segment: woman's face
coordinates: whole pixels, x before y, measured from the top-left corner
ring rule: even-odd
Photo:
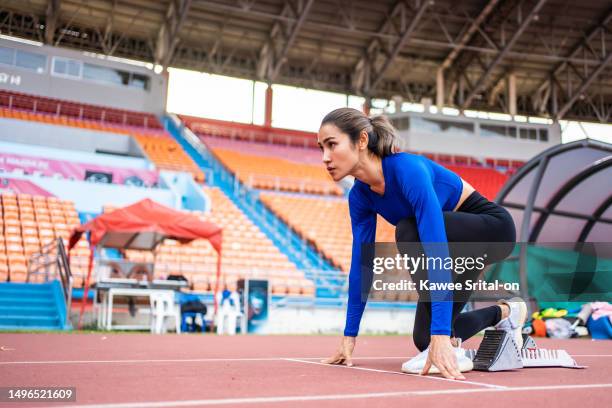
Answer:
[[[329,123],[322,125],[318,133],[318,144],[323,154],[322,160],[325,165],[328,172],[334,181],[338,181],[350,174],[353,168],[357,165],[359,158],[359,151],[356,146],[352,143],[348,135],[342,132],[339,128]]]

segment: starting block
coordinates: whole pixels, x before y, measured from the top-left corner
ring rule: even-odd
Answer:
[[[523,345],[520,350],[510,333],[502,330],[486,330],[480,346],[478,350],[466,350],[466,356],[472,360],[474,365],[474,370],[483,371],[503,371],[521,368],[546,367],[586,368],[578,365],[572,357],[564,350],[556,350],[538,349],[534,339],[523,333]]]
[[[533,338],[527,334],[522,334],[523,342],[523,343],[522,349],[533,349],[537,348],[537,346]]]
[[[587,367],[578,365],[574,359],[564,350],[531,349],[521,349],[521,357],[524,367],[556,367],[576,368],[578,369]]]
[[[501,371],[517,369],[523,367],[520,350],[509,332],[501,330],[486,330],[483,339],[479,348],[476,352],[473,359],[474,370],[483,371]]]

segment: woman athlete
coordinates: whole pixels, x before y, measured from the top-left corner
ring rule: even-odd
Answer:
[[[502,260],[509,254],[515,241],[515,226],[509,213],[502,207],[487,200],[468,183],[453,172],[422,156],[399,152],[396,146],[396,131],[385,116],[369,117],[357,109],[339,108],[327,114],[321,124],[317,140],[323,154],[323,161],[334,182],[350,175],[356,180],[348,196],[353,240],[345,330],[338,351],[324,363],[353,365],[352,358],[361,319],[366,303],[361,297],[361,245],[375,242],[376,218],[378,213],[396,227],[396,242],[441,243],[448,256],[447,242],[484,242],[507,243],[507,249],[489,257],[486,264]],[[450,379],[465,379],[461,372],[472,370],[472,365],[460,347],[461,342],[490,326],[511,331],[518,345],[522,345],[521,328],[526,318],[527,311],[525,303],[519,298],[501,301],[497,305],[468,312],[460,313],[468,299],[440,300],[431,292],[431,300],[419,293],[412,339],[422,354],[403,364],[402,371],[424,374],[439,373]],[[429,277],[417,274],[411,278],[418,280]],[[456,274],[455,280],[465,278]]]

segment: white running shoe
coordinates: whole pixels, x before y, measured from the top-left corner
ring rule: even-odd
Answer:
[[[522,329],[527,318],[527,306],[521,297],[515,297],[508,300],[501,300],[497,303],[509,305],[510,313],[508,317],[498,322],[495,328],[499,330],[504,330],[512,334],[516,344],[520,350],[523,344]]]
[[[402,372],[414,374],[420,374],[425,366],[428,357],[429,347],[416,356],[402,364]],[[467,357],[464,349],[461,348],[461,339],[458,339],[458,347],[453,347],[457,361],[457,365],[460,372],[465,372],[473,370],[473,361]],[[438,368],[433,364],[429,370],[429,374],[439,374],[440,372]]]

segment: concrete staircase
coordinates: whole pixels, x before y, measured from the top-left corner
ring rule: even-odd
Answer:
[[[61,283],[56,280],[44,283],[0,283],[0,330],[66,330],[71,328],[70,323],[66,324],[66,308]]]

